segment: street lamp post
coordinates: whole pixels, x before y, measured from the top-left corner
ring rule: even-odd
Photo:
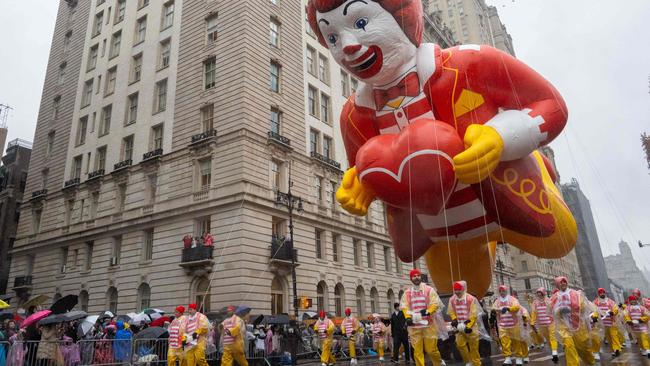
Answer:
[[[291,258],[291,267],[293,291],[293,302],[294,314],[297,320],[299,303],[297,293],[297,288],[296,265],[295,261],[296,259],[293,242],[294,231],[293,220],[293,211],[297,209],[298,213],[303,211],[303,207],[302,198],[293,195],[291,190],[293,183],[291,179],[291,163],[289,169],[288,190],[286,194],[278,190],[276,194],[276,204],[283,205],[287,208],[289,217],[289,238],[285,240],[284,245],[288,245]]]
[[[639,239],[638,244],[640,248],[641,248],[645,247],[650,246],[650,244],[646,244],[642,243]]]

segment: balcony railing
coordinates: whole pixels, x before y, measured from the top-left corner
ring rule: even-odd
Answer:
[[[338,170],[340,170],[342,165],[338,162],[330,158],[318,153],[312,150],[311,154],[311,158],[312,158],[324,164],[332,167]]]
[[[288,138],[279,134],[279,133],[272,131],[268,131],[268,139],[269,141],[278,143],[288,147],[290,147],[292,141]]]
[[[80,183],[80,178],[74,178],[69,180],[64,183],[64,188],[68,188],[79,185]]]
[[[161,156],[163,152],[163,149],[161,148],[143,154],[143,161],[149,160]]]
[[[191,144],[194,144],[217,136],[217,130],[215,129],[210,129],[208,130],[203,132],[199,134],[193,135],[191,138]]]
[[[128,159],[115,164],[114,165],[114,171],[120,170],[128,167],[132,165],[132,159]]]
[[[88,174],[88,180],[91,180],[96,179],[104,175],[105,174],[105,170],[103,169],[99,169],[95,171]]]
[[[14,288],[27,287],[32,285],[32,276],[19,276],[14,278]]]
[[[182,263],[197,262],[207,260],[213,260],[213,253],[214,247],[212,246],[199,245],[199,246],[192,248],[184,248],[182,252]]]
[[[41,190],[40,190],[32,192],[32,199],[43,197],[44,197],[47,195],[48,191],[47,189],[43,189]]]
[[[271,260],[277,260],[291,262],[292,258],[291,250],[292,244],[284,242],[284,238],[280,237],[273,237],[271,243]],[[293,257],[295,263],[298,259],[296,248],[293,251]]]

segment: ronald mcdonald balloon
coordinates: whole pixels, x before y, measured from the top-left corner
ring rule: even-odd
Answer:
[[[371,202],[378,199],[385,204],[389,232],[397,255],[407,263],[425,255],[433,281],[442,293],[450,293],[453,280],[465,279],[471,292],[482,296],[489,286],[497,242],[509,243],[538,257],[557,258],[568,253],[575,244],[577,233],[576,223],[554,183],[556,176],[550,163],[537,150],[557,137],[567,123],[567,108],[560,94],[548,81],[522,62],[499,50],[483,45],[463,45],[445,49],[422,41],[423,23],[421,0],[309,0],[307,7],[308,20],[320,43],[329,49],[337,63],[359,80],[359,87],[343,107],[339,123],[350,167],[345,173],[336,197],[343,208],[355,215],[365,215]]]

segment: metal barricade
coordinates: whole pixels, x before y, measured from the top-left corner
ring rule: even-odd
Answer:
[[[158,364],[162,362],[166,363],[168,355],[168,339],[138,339],[133,341],[133,352],[132,365],[147,366]]]
[[[90,340],[84,339],[77,342],[77,346],[80,356],[79,366],[96,365],[104,366],[121,365],[131,365],[133,356],[133,340],[99,339],[94,339]]]

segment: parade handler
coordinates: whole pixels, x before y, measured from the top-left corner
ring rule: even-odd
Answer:
[[[319,317],[318,321],[314,324],[314,329],[318,334],[321,344],[321,366],[334,365],[336,361],[332,352],[333,336],[334,331],[335,327],[334,323],[329,319],[324,311],[320,311]]]
[[[351,359],[350,362],[351,365],[357,365],[356,354],[356,344],[357,332],[362,328],[361,324],[356,317],[352,316],[350,308],[346,308],[345,313],[346,317],[341,324],[341,331],[348,339],[349,355]]]
[[[512,365],[513,354],[516,358],[517,365],[523,364],[523,359],[525,352],[519,348],[522,337],[519,312],[521,307],[517,299],[508,294],[508,288],[504,285],[500,285],[498,289],[499,293],[499,297],[493,302],[492,310],[496,313],[498,330],[504,358],[504,365]]]
[[[458,281],[453,284],[454,293],[449,302],[449,306],[447,312],[451,319],[451,326],[458,331],[455,336],[456,345],[464,362],[473,366],[481,366],[481,361],[479,351],[479,323],[477,322],[480,312],[479,313],[480,306],[477,299],[472,295],[467,293],[467,285],[465,281]]]
[[[183,333],[186,321],[186,317],[184,316],[185,310],[184,306],[179,306],[175,308],[174,315],[174,319],[169,326],[168,329],[169,336],[168,341],[169,343],[167,361],[168,366],[176,366],[177,360],[181,366],[186,366],[186,359],[183,347],[185,342]]]
[[[643,355],[650,358],[650,343],[648,335],[648,322],[650,318],[650,313],[646,307],[639,304],[639,300],[636,296],[632,295],[628,298],[629,304],[625,310],[624,314],[626,323],[631,327],[633,334],[638,341],[638,345],[641,350]]]
[[[245,326],[244,321],[235,314],[235,307],[229,306],[227,309],[227,318],[220,324],[223,330],[222,339],[223,347],[222,366],[232,366],[235,360],[239,366],[248,366],[244,351],[244,342]]]
[[[544,338],[548,343],[552,353],[552,360],[555,364],[559,362],[558,349],[558,344],[556,336],[556,329],[552,314],[550,312],[550,301],[546,296],[546,291],[542,286],[536,290],[536,297],[531,306],[531,326],[534,332]]]

